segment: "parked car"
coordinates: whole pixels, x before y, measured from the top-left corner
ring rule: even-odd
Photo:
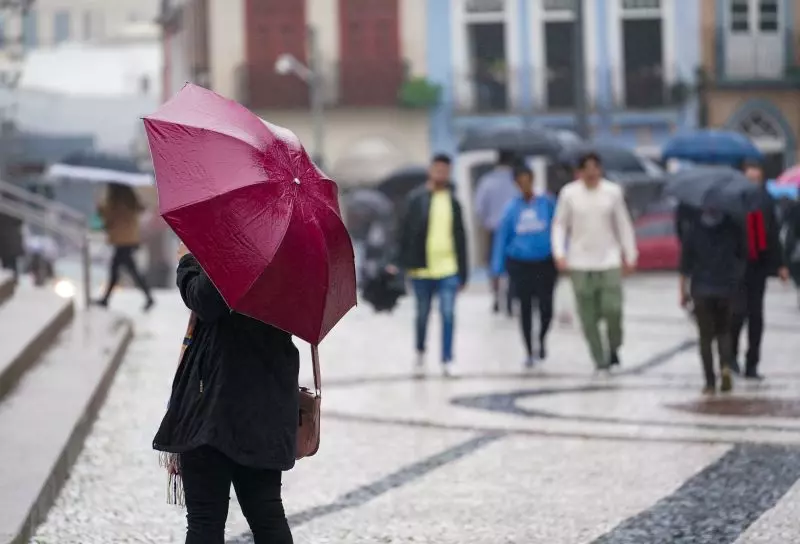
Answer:
[[[676,233],[675,214],[671,213],[655,213],[642,216],[635,223],[635,230],[639,254],[638,269],[643,270],[678,270],[680,258],[680,243]]]

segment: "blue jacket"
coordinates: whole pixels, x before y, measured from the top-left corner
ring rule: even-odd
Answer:
[[[553,198],[547,195],[533,197],[532,201],[526,201],[521,197],[516,198],[508,204],[496,231],[493,246],[491,268],[494,275],[501,275],[505,270],[505,262],[507,258],[523,261],[541,261],[551,258],[552,254],[551,243],[551,228],[555,210],[555,202]]]

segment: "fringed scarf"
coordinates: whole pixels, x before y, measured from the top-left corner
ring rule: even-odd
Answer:
[[[165,452],[160,452],[160,466],[165,468],[168,474],[167,497],[167,503],[171,505],[185,506],[185,497],[181,473],[180,454]],[[179,364],[183,360],[186,350],[191,343],[196,323],[196,315],[192,312],[183,341],[179,360]]]

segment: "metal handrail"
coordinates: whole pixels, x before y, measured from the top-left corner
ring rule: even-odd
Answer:
[[[60,238],[66,239],[81,249],[82,279],[84,290],[84,298],[87,308],[90,302],[91,290],[91,266],[89,246],[89,237],[90,231],[87,216],[63,204],[55,202],[18,186],[0,180],[0,213],[16,218],[28,224],[37,226]]]

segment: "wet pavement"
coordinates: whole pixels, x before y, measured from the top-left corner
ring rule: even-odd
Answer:
[[[795,332],[800,316],[791,288],[770,285],[762,370],[768,380],[757,385],[738,381],[733,395],[704,399],[693,325],[676,305],[676,279],[663,276],[639,276],[626,285],[626,336],[621,372],[608,379],[595,378],[579,331],[567,324],[556,325],[549,339],[549,359],[533,372],[522,371],[522,349],[515,322],[489,314],[488,299],[480,288],[461,297],[457,312],[456,379],[444,379],[436,363],[438,328],[434,317],[427,380],[413,379],[411,340],[412,305],[407,301],[392,315],[377,315],[359,306],[321,346],[324,390],[322,448],[316,457],[301,461],[285,478],[285,504],[297,543],[413,542],[418,543],[729,543],[744,544],[794,542],[800,531],[800,422],[797,418],[800,374],[795,364],[800,338]],[[163,414],[187,315],[175,293],[163,293],[152,315],[137,315],[141,300],[136,292],[120,292],[111,305],[136,316],[138,333],[85,448],[54,509],[32,543],[182,543],[184,511],[166,505],[166,479],[149,444]],[[234,502],[229,519],[229,542],[250,542],[240,510]],[[571,312],[571,298],[566,284],[559,287],[558,312]],[[311,382],[308,357],[303,360],[303,382]]]

